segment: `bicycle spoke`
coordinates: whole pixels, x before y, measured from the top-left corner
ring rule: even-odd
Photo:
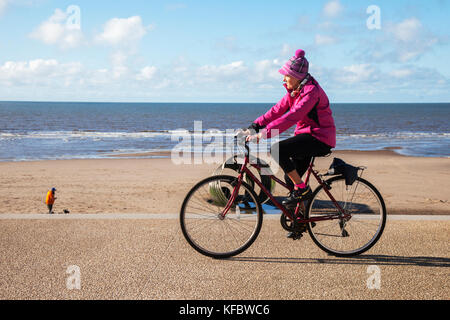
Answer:
[[[344,177],[337,177],[330,180],[332,187],[330,191],[337,202],[342,208],[346,214],[350,214],[350,219],[346,221],[338,219],[320,221],[316,221],[316,225],[310,232],[312,238],[317,245],[328,252],[337,255],[349,255],[358,254],[370,248],[378,239],[384,227],[386,213],[385,212],[384,203],[376,191],[363,179],[358,178],[352,186],[346,186]],[[323,213],[340,213],[335,205],[329,198],[323,188],[319,188],[311,202],[308,213],[309,218],[327,216]]]
[[[196,224],[196,227],[192,228],[189,228],[190,230],[191,235],[193,235],[195,234],[195,230],[199,231],[199,228],[202,227],[207,226],[205,225],[211,226],[214,221],[211,219],[210,221],[206,220],[202,220],[201,222]]]
[[[246,224],[240,223],[239,222],[239,227],[245,229],[251,233],[255,230],[252,229],[252,225],[247,226]],[[234,223],[238,223],[238,221],[234,219],[226,219],[226,220]]]
[[[198,251],[206,255],[217,257],[227,257],[238,253],[246,249],[256,238],[261,227],[262,219],[262,210],[254,192],[243,182],[237,191],[230,183],[237,178],[228,176],[215,176],[204,180],[196,185],[188,194],[182,206],[181,223],[183,234],[191,245]],[[245,200],[249,204],[254,204],[254,206],[241,208],[236,202]],[[234,194],[238,200],[230,205],[230,198]],[[222,218],[220,214],[225,211],[227,207],[227,214]]]

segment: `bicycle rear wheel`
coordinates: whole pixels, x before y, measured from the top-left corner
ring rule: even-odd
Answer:
[[[237,183],[237,178],[232,176],[220,175],[207,178],[195,185],[187,195],[183,203],[180,214],[180,223],[183,234],[190,245],[201,254],[215,258],[227,258],[238,254],[244,251],[256,240],[261,228],[263,217],[263,211],[257,196],[251,187],[243,181],[235,199],[224,218],[221,214],[225,209]]]
[[[374,186],[365,179],[359,178],[350,186],[346,185],[344,177],[338,176],[327,180],[328,185],[332,188],[329,191],[346,214],[352,215],[348,220],[342,218],[329,220],[317,221],[313,229],[310,222],[308,225],[308,231],[313,241],[323,250],[330,254],[337,256],[351,256],[358,255],[370,249],[380,238],[385,226],[386,220],[386,208],[382,196]],[[323,187],[319,186],[314,192],[307,209],[307,218],[325,217],[339,214],[338,207],[334,204],[326,193]]]

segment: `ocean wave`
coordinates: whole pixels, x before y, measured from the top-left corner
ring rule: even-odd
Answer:
[[[0,133],[0,139],[71,139],[69,138],[78,139],[82,139],[93,138],[91,139],[102,138],[149,138],[165,136],[169,136],[172,134],[168,132],[109,132],[87,131],[42,131],[38,132],[14,133]]]
[[[433,138],[450,138],[450,133],[446,132],[418,132],[402,131],[400,132],[378,133],[365,133],[343,134],[337,134],[337,138],[340,139],[352,138],[357,139],[373,138],[374,139],[410,139]]]
[[[199,136],[208,137],[213,137],[218,135],[227,136],[233,136],[235,131],[212,130],[197,132],[181,129],[177,130],[161,130],[159,131],[153,130],[134,132],[106,132],[85,130],[63,131],[40,131],[16,133],[6,132],[0,132],[0,139],[69,139],[85,139],[122,138],[136,139],[151,138],[168,138],[189,135],[195,137]]]
[[[134,132],[116,131],[108,132],[88,130],[60,131],[42,131],[20,132],[0,132],[0,140],[31,139],[57,139],[66,141],[73,140],[83,140],[90,139],[96,141],[106,139],[152,139],[154,138],[168,140],[179,137],[188,136],[195,138],[199,137],[208,138],[213,138],[218,136],[231,137],[235,134],[233,130],[208,130],[197,132],[181,129],[176,130],[149,130]],[[446,139],[450,138],[450,132],[419,132],[401,131],[399,132],[375,133],[337,133],[337,140],[340,141],[349,139],[354,140],[362,140],[371,139],[375,140],[394,139],[404,140],[427,139]],[[280,138],[286,138],[290,135],[284,132]]]

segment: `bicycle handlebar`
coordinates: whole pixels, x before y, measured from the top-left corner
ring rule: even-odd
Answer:
[[[249,145],[249,141],[247,141],[247,136],[249,136],[243,133],[245,132],[241,130],[241,131],[235,134],[234,139],[234,143],[237,147],[239,145],[238,143],[238,139],[240,138],[244,138],[244,147],[246,151],[246,153],[247,157],[250,153]]]

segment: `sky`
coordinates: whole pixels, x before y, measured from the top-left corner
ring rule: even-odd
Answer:
[[[450,34],[450,0],[420,1],[411,0],[381,1],[372,0],[278,1],[231,0],[223,1],[184,1],[130,0],[103,1],[0,0],[0,100],[7,101],[178,102],[276,102],[286,93],[278,69],[299,49],[304,49],[310,65],[310,72],[325,90],[331,101],[336,103],[421,102],[450,102]]]

